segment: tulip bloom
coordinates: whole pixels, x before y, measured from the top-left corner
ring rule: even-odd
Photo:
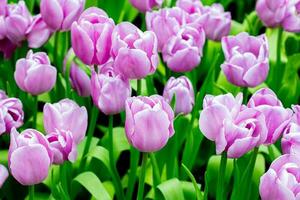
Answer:
[[[81,15],[78,21],[73,23],[72,26],[71,31],[72,47],[77,57],[79,57],[85,64],[90,65],[98,65],[106,63],[110,57],[111,43],[111,37],[114,26],[113,20],[107,16],[105,12],[99,8],[91,7],[84,11]]]
[[[256,12],[261,20],[265,26],[270,27],[275,27],[280,25],[284,19],[285,18],[288,5],[288,0],[258,0],[256,4]]]
[[[221,66],[222,69],[228,81],[235,85],[243,87],[255,87],[264,82],[267,77],[269,69],[269,51],[267,39],[265,35],[256,36],[250,36],[247,32],[243,32],[235,36],[230,36],[222,38],[222,46],[225,57],[225,62]]]
[[[113,32],[112,37],[112,49],[111,54],[115,60],[114,67],[117,73],[121,74],[125,77],[129,79],[140,79],[145,77],[150,74],[154,73],[158,65],[157,40],[155,34],[151,31],[142,32],[134,25],[128,22],[122,22],[116,26]]]
[[[5,166],[4,166],[0,164],[0,190],[1,188],[8,177],[9,175],[8,171]]]
[[[188,78],[184,76],[182,76],[176,79],[173,77],[170,78],[167,83],[165,87],[163,92],[163,96],[169,104],[172,100],[175,94],[176,99],[175,112],[177,114],[181,113],[186,114],[190,113],[192,110],[194,105],[194,101],[195,97],[194,96],[194,92],[192,84]]]
[[[53,163],[56,164],[61,164],[66,160],[73,162],[76,160],[77,156],[77,146],[73,138],[72,132],[68,131],[60,130],[56,130],[56,132],[53,132],[47,135],[46,137],[50,144],[50,147],[53,153]]]
[[[287,13],[284,19],[282,24],[284,29],[285,30],[289,32],[300,32],[300,15],[299,17],[300,11],[300,0],[292,0],[294,1],[289,1],[288,4]]]
[[[279,157],[272,163],[269,169],[260,179],[259,191],[262,200],[292,200],[298,199],[300,193],[299,186],[300,182],[299,177],[300,165],[300,161],[299,156],[286,154]]]
[[[43,134],[33,129],[29,129],[25,130],[20,134],[15,130],[17,129],[12,129],[10,136],[11,136],[10,142],[9,153],[9,166],[11,173],[16,180],[23,185],[32,185],[40,183],[48,176],[48,172],[53,159],[53,154],[50,148],[49,142],[47,140],[43,135]]]
[[[137,9],[141,12],[151,11],[152,9],[152,8],[156,7],[160,7],[162,5],[163,1],[164,0],[130,0],[130,3]]]
[[[196,0],[177,0],[176,2],[176,6],[182,9],[188,13],[191,14],[198,13],[200,14],[202,12],[203,6],[201,2],[202,1]]]
[[[73,135],[74,140],[76,144],[79,144],[83,139],[85,135],[87,128],[88,118],[87,111],[85,107],[80,107],[73,101],[69,99],[64,99],[55,104],[46,103],[43,110],[44,116],[44,125],[45,131],[49,134],[56,132],[58,130],[70,131]]]
[[[46,53],[42,52],[33,53],[31,49],[27,54],[26,58],[19,59],[16,64],[16,69],[14,75],[16,82],[20,89],[33,95],[38,95],[50,91],[54,87],[56,80],[56,75],[57,71],[55,67],[51,66],[50,60]]]
[[[91,86],[92,90],[91,94],[95,105],[104,113],[107,115],[111,115],[119,113],[125,109],[125,102],[127,98],[131,96],[131,87],[128,79],[124,78],[122,75],[115,73],[109,65],[111,64],[106,64],[101,70],[99,74],[93,71],[91,82]]]
[[[6,11],[7,5],[7,0],[0,0],[0,17],[2,15],[3,16],[7,15],[6,14],[7,9]]]
[[[72,23],[78,19],[84,8],[85,2],[85,0],[50,0],[52,1],[46,0],[41,0],[40,5],[41,14],[43,19],[49,27],[55,31],[60,30],[64,31],[68,31],[71,27]]]
[[[173,126],[174,114],[169,104],[162,97],[157,95],[154,95],[150,97],[131,97],[126,100],[126,115],[125,130],[127,138],[130,144],[131,144],[141,152],[152,152],[157,151],[163,148],[166,144],[169,138],[174,135],[174,130]]]

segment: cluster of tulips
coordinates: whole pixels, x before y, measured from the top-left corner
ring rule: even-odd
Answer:
[[[21,99],[9,97],[5,91],[0,90],[0,135],[7,133],[10,137],[10,144],[8,152],[8,168],[12,176],[22,185],[31,186],[41,183],[48,177],[52,165],[63,165],[67,162],[76,162],[78,146],[85,139],[84,149],[80,167],[84,169],[86,162],[86,155],[90,148],[99,110],[109,117],[108,136],[110,140],[109,153],[109,164],[112,170],[113,184],[117,199],[124,199],[124,193],[116,166],[113,137],[113,116],[125,111],[125,132],[128,142],[132,147],[130,151],[130,172],[136,173],[139,156],[136,150],[143,153],[137,197],[139,200],[144,198],[145,170],[149,153],[154,172],[153,183],[160,175],[153,152],[162,150],[174,134],[182,134],[175,131],[174,120],[183,115],[192,114],[191,127],[199,111],[199,131],[209,140],[214,141],[217,154],[221,154],[216,199],[221,200],[227,198],[225,179],[227,158],[234,159],[235,167],[238,159],[249,154],[249,165],[245,171],[240,174],[241,178],[234,179],[234,185],[240,185],[240,192],[235,187],[231,197],[236,200],[239,192],[247,199],[250,192],[252,177],[260,146],[272,146],[280,140],[283,154],[273,161],[269,169],[260,179],[259,190],[262,200],[290,200],[300,198],[300,106],[294,104],[291,108],[285,108],[273,90],[263,86],[269,75],[278,76],[280,71],[281,53],[277,54],[277,67],[271,71],[269,42],[265,33],[255,36],[243,31],[234,35],[229,35],[232,27],[230,12],[225,12],[221,4],[204,5],[198,0],[177,0],[175,6],[162,8],[164,0],[128,0],[132,5],[142,13],[146,32],[130,22],[114,21],[103,9],[96,7],[85,8],[85,0],[40,0],[40,14],[32,16],[31,11],[22,0],[15,4],[0,0],[0,50],[6,58],[10,58],[16,49],[24,45],[29,48],[26,57],[20,58],[14,64],[14,80],[18,88],[37,103],[38,96],[51,92],[58,93],[58,87],[65,87],[65,99],[45,104],[43,108],[43,133],[37,129],[37,107],[32,118],[32,128],[22,129],[25,119]],[[224,62],[218,66],[228,82],[243,92],[235,96],[230,93],[219,95],[203,95],[204,99],[198,99],[200,92],[195,91],[196,85],[187,73],[193,72],[200,65],[207,40],[219,43],[224,55]],[[259,18],[266,27],[273,28],[280,27],[279,36],[283,31],[300,33],[300,0],[257,0],[256,11]],[[41,48],[56,32],[64,32],[70,35],[71,44],[62,61],[56,61],[58,57],[52,56]],[[157,72],[163,61],[166,67],[162,71],[167,80],[160,95],[153,92],[147,96],[142,91],[142,81]],[[80,97],[91,97],[93,104],[90,113],[87,108],[74,100],[70,94],[73,89]],[[4,165],[0,165],[0,189],[9,176],[9,172]],[[63,76],[65,81],[63,86],[58,86],[57,82]],[[68,189],[63,185],[62,193],[68,197]],[[203,110],[194,105],[203,100]],[[195,196],[200,200],[202,196],[201,192]],[[35,195],[30,189],[30,199]],[[132,87],[134,79],[137,83],[136,87]],[[201,190],[195,183],[195,191]],[[22,128],[21,134],[16,130]],[[57,66],[61,62],[63,67]]]

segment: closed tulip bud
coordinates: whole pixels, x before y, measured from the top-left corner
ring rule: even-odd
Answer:
[[[188,78],[184,76],[182,76],[178,78],[171,77],[168,81],[165,87],[163,92],[163,96],[169,104],[171,102],[175,95],[176,102],[175,109],[175,113],[177,114],[181,113],[186,114],[190,113],[192,110],[194,105],[194,101],[195,97],[194,96],[194,92],[192,84]]]
[[[84,139],[86,132],[87,128],[88,118],[87,111],[85,107],[80,107],[73,101],[69,99],[63,99],[57,103],[51,104],[49,103],[45,104],[43,111],[44,115],[44,125],[45,131],[49,134],[55,132],[58,130],[70,131],[72,133],[75,143],[78,144]]]
[[[299,187],[300,181],[299,179],[300,163],[299,155],[287,154],[281,156],[274,160],[268,170],[260,179],[260,183],[259,188],[260,196],[262,200],[295,200],[299,197],[300,193]]]
[[[265,26],[270,27],[274,27],[279,26],[282,22],[286,15],[288,4],[288,0],[258,0],[256,4],[256,12],[261,20]]]
[[[164,0],[130,0],[130,3],[137,9],[141,12],[151,11],[152,9],[152,8],[156,7],[160,7],[162,5],[163,1]]]
[[[83,69],[82,69],[73,61],[71,62],[70,71],[70,79],[72,88],[77,92],[79,96],[81,96],[85,97],[90,96],[91,92],[91,82],[90,78]],[[70,49],[64,60],[64,68],[66,68],[66,65],[69,58],[74,52],[73,49]]]
[[[283,21],[283,25],[282,23],[284,30],[285,30],[289,32],[300,32],[300,0],[292,0],[294,1],[289,1],[288,4],[287,13]]]
[[[94,103],[101,111],[107,115],[111,115],[119,113],[125,109],[125,102],[127,98],[131,96],[131,89],[130,85],[129,80],[125,78],[121,75],[114,72],[113,68],[109,67],[110,63],[109,63],[102,67],[99,74],[94,71],[92,75],[91,84],[92,92],[91,92]]]
[[[77,57],[79,57],[82,61],[84,63],[88,65],[98,65],[106,63],[110,57],[111,45],[111,37],[114,26],[113,20],[107,16],[105,12],[99,8],[91,7],[84,11],[81,15],[78,21],[73,23],[72,26],[71,31],[72,47]]]
[[[43,134],[33,129],[26,129],[20,134],[15,130],[17,129],[12,129],[10,136],[11,136],[10,143],[8,159],[9,159],[9,166],[11,173],[16,180],[23,185],[32,185],[40,183],[48,176],[48,172],[53,160],[53,154],[50,148],[49,143]]]
[[[27,54],[26,58],[19,59],[16,64],[16,69],[14,75],[16,82],[20,89],[33,95],[38,95],[50,91],[54,87],[56,80],[57,72],[56,68],[52,66],[48,57],[46,53],[42,52],[33,53],[31,49]]]
[[[5,166],[4,166],[0,164],[0,188],[1,188],[8,177],[9,175],[8,171]]]
[[[28,45],[31,48],[40,48],[43,44],[47,42],[52,33],[51,29],[49,28],[42,18],[41,15],[36,15],[38,16],[34,16],[33,21],[28,29],[27,28],[26,34]]]
[[[186,17],[187,13],[183,10],[177,7],[172,7],[174,8],[167,8],[161,9],[157,11],[151,12],[147,12],[146,15],[146,19],[147,29],[153,31],[157,37],[158,41],[158,49],[160,52],[163,48],[163,47],[171,37],[177,34],[177,33],[180,29],[182,25],[186,23]]]
[[[157,95],[154,95],[149,97],[131,97],[126,100],[126,115],[125,130],[127,138],[130,144],[131,144],[141,152],[152,152],[157,151],[163,148],[166,144],[169,138],[174,135],[174,130],[173,126],[174,114],[169,104],[162,97]]]
[[[68,31],[71,27],[72,23],[78,19],[84,8],[85,2],[85,0],[41,0],[40,6],[41,14],[43,19],[49,27],[55,31],[57,30]]]
[[[185,72],[190,71],[200,64],[202,55],[202,51],[205,41],[205,34],[202,28],[197,29],[191,26],[187,25],[180,29],[177,35],[172,36],[165,45],[162,51],[164,61],[166,62],[168,67],[173,71],[178,72]]]
[[[125,77],[129,79],[140,79],[145,77],[150,74],[154,73],[158,65],[157,40],[156,36],[152,31],[148,31],[144,32],[144,33],[140,30],[134,25],[128,22],[122,22],[116,26],[113,32],[112,39],[112,55],[115,60],[114,67],[117,73],[121,74]]]
[[[255,87],[264,82],[267,77],[269,70],[269,51],[267,39],[265,35],[256,36],[250,36],[248,33],[244,32],[234,36],[230,36],[222,38],[222,46],[225,57],[225,62],[221,66],[222,69],[228,81],[235,85],[242,87]]]
[[[7,15],[5,19],[6,29],[6,34],[10,41],[16,44],[18,44],[23,40],[26,38],[26,32],[28,28],[32,22],[32,17],[26,6],[25,2],[23,1],[19,1],[18,4],[9,4],[8,7],[7,11]]]
[[[191,14],[197,13],[201,13],[202,12],[203,6],[201,2],[202,1],[196,0],[177,0],[176,5],[178,7],[182,9],[188,13]]]
[[[76,161],[77,155],[77,146],[73,138],[73,134],[69,131],[60,130],[56,130],[56,131],[49,134],[46,137],[50,144],[50,147],[53,153],[53,163],[56,164],[61,164],[65,161],[68,160],[72,162]]]

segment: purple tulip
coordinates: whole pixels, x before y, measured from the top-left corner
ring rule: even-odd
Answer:
[[[16,82],[20,89],[33,95],[38,95],[50,91],[54,86],[56,81],[56,77],[57,71],[55,67],[51,66],[50,60],[46,53],[42,52],[33,53],[31,49],[27,54],[26,58],[19,59],[16,64],[16,69],[14,75]]]
[[[280,25],[284,19],[285,18],[288,5],[288,0],[258,0],[256,4],[256,11],[259,17],[265,26],[270,27],[275,27]]]
[[[52,33],[51,29],[49,28],[42,18],[40,14],[33,17],[33,20],[26,32],[27,42],[28,40],[28,46],[31,48],[40,48],[43,44],[47,42]]]
[[[88,118],[87,111],[85,107],[80,107],[73,101],[69,99],[64,99],[55,104],[46,103],[43,110],[44,114],[44,126],[45,130],[49,135],[57,130],[70,131],[73,135],[74,140],[77,145],[82,141],[85,136],[87,128]]]
[[[107,16],[105,12],[99,8],[91,7],[84,11],[81,15],[78,21],[73,23],[72,26],[71,31],[72,47],[75,53],[85,64],[90,65],[98,65],[106,63],[110,57],[111,43],[111,37],[114,26],[113,20]]]
[[[41,14],[43,19],[49,27],[55,31],[57,30],[68,31],[71,27],[72,23],[78,19],[84,8],[85,2],[85,0],[41,0],[40,6]]]
[[[289,1],[288,4],[287,12],[286,16],[283,21],[283,25],[282,23],[284,30],[285,30],[289,32],[300,32],[300,0],[291,0],[293,1]]]
[[[194,105],[194,101],[195,97],[194,96],[194,92],[192,84],[188,78],[184,76],[182,76],[176,79],[173,77],[170,78],[167,83],[165,87],[163,92],[163,96],[169,104],[172,100],[175,94],[176,99],[175,112],[177,114],[181,113],[186,114],[190,113],[192,110]]]
[[[70,71],[70,79],[72,88],[77,92],[79,96],[81,96],[85,97],[90,96],[91,92],[91,82],[90,78],[83,69],[82,69],[73,61],[71,62]],[[72,48],[68,51],[68,52],[64,60],[64,67],[66,70],[66,65],[69,58],[74,52]]]
[[[201,2],[202,1],[196,0],[177,0],[176,5],[178,7],[182,9],[188,13],[191,14],[198,13],[200,14],[202,12],[203,6]]]
[[[0,135],[4,133],[5,132],[11,132],[11,129],[14,128],[18,128],[23,125],[24,114],[23,109],[22,103],[19,99],[15,98],[6,98],[0,100]]]
[[[294,123],[291,123],[289,126],[288,130],[287,128],[288,131],[284,133],[281,142],[282,150],[284,154],[295,154],[300,155],[300,126]]]
[[[0,100],[3,100],[8,98],[8,97],[5,92],[6,91],[0,90],[0,91]]]
[[[48,176],[48,172],[53,159],[53,154],[50,148],[49,143],[43,134],[33,129],[26,129],[20,134],[13,128],[10,135],[11,137],[10,141],[9,154],[9,165],[11,173],[16,180],[23,185],[32,185],[40,183]]]
[[[278,101],[276,94],[268,88],[264,88],[259,90],[255,93],[253,95],[250,99],[248,103],[248,107],[254,108],[262,112],[265,117],[266,124],[268,131],[267,137],[265,142],[263,143],[267,145],[275,143],[278,138],[280,137],[284,130],[286,128],[290,121],[292,116],[292,111],[289,109],[285,109],[282,105],[282,104],[279,99]]]
[[[0,16],[6,16],[7,8],[7,0],[0,0]]]
[[[128,22],[122,22],[116,26],[113,32],[112,37],[112,49],[111,54],[115,60],[114,67],[117,73],[121,74],[125,77],[131,79],[140,79],[145,77],[150,74],[154,73],[158,65],[157,40],[155,34],[151,31],[142,32],[134,25]]]
[[[101,69],[99,75],[94,71],[92,75],[91,84],[92,91],[91,93],[94,103],[101,111],[107,115],[111,115],[119,113],[125,109],[125,102],[127,98],[131,96],[131,89],[130,85],[129,80],[123,77],[122,75],[116,74],[110,66],[110,62]]]
[[[163,47],[171,37],[177,34],[180,29],[182,25],[186,23],[186,17],[187,13],[183,10],[177,7],[172,7],[174,8],[168,8],[160,9],[159,11],[149,12],[146,13],[146,19],[147,29],[152,31],[156,34],[158,41],[158,49],[160,52],[163,48]]]
[[[6,35],[9,39],[12,42],[19,45],[19,44],[22,40],[26,39],[26,32],[28,28],[32,22],[32,17],[26,6],[25,2],[23,1],[19,1],[18,4],[9,4],[7,8],[7,15],[5,19],[6,31]]]
[[[77,155],[77,146],[73,138],[73,134],[69,131],[60,130],[56,130],[56,131],[49,134],[46,137],[50,144],[50,147],[53,153],[53,163],[56,164],[61,164],[65,161],[68,160],[72,162],[76,161]]]
[[[267,77],[269,69],[269,52],[267,39],[265,35],[261,35],[257,37],[251,36],[246,32],[242,32],[236,36],[230,36],[222,38],[222,45],[223,51],[225,55],[225,62],[221,66],[222,69],[228,81],[238,86],[245,87],[255,87],[264,82]]]
[[[6,38],[6,30],[5,17],[0,15],[0,40],[2,40]]]
[[[191,26],[187,25],[180,29],[177,35],[172,36],[165,45],[162,51],[164,61],[166,62],[168,67],[173,71],[178,72],[185,72],[190,71],[194,68],[199,65],[201,58],[202,54],[202,50],[205,42],[205,34],[202,28],[197,29]]]
[[[174,130],[173,126],[174,114],[169,104],[162,97],[157,95],[154,95],[150,97],[131,97],[126,100],[126,115],[125,130],[127,138],[130,144],[131,144],[141,152],[152,152],[157,151],[163,148],[166,144],[169,138],[174,135]]]
[[[300,185],[299,175],[300,167],[300,160],[298,156],[294,155],[287,154],[281,156],[274,160],[269,169],[260,179],[260,183],[259,187],[260,195],[262,200],[294,200],[299,199],[300,193],[299,185]]]
[[[8,177],[9,175],[8,171],[5,166],[4,166],[0,164],[0,190],[1,188]]]
[[[156,7],[160,7],[162,5],[163,1],[164,0],[130,0],[130,3],[137,9],[141,12],[151,11],[152,9],[152,8]]]

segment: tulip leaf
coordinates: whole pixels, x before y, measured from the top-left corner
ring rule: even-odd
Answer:
[[[74,198],[78,190],[75,183],[79,184],[85,188],[95,199],[100,200],[110,200],[112,199],[109,194],[105,188],[103,184],[95,174],[91,172],[85,172],[80,174],[72,180],[72,190],[71,194],[73,195],[73,199]]]
[[[105,166],[110,173],[111,173],[111,170],[109,162],[109,153],[107,149],[101,146],[97,146],[91,150],[86,156],[99,161]]]
[[[199,187],[197,183],[195,178],[188,168],[183,164],[182,165],[182,166],[186,173],[188,175],[192,182],[195,190],[196,192],[196,199],[199,200],[203,199],[203,197],[201,193],[201,186]]]
[[[185,200],[183,190],[180,182],[177,178],[173,178],[164,182],[157,186],[158,191],[157,194],[157,199],[166,200],[175,200],[173,199],[180,200]]]

